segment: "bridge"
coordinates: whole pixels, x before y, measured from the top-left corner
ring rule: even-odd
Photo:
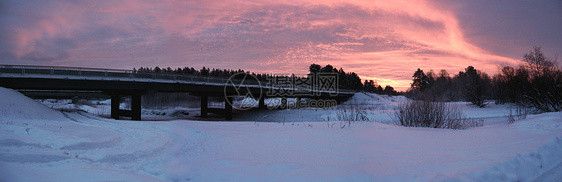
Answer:
[[[209,113],[218,112],[223,113],[226,120],[232,120],[234,98],[249,95],[259,99],[258,108],[265,108],[265,98],[282,98],[282,105],[286,106],[288,96],[296,98],[298,104],[301,98],[322,99],[330,99],[339,102],[353,96],[354,92],[335,89],[325,90],[319,90],[312,85],[308,88],[300,88],[269,85],[263,85],[257,80],[249,79],[245,76],[240,76],[243,78],[232,79],[195,75],[140,73],[129,70],[93,68],[48,66],[12,65],[0,65],[0,87],[4,87],[37,94],[47,94],[54,97],[72,97],[84,94],[103,94],[111,97],[111,118],[118,119],[122,117],[129,117],[133,120],[141,120],[141,99],[144,94],[160,92],[184,92],[200,97],[201,103],[201,117],[207,117]],[[224,98],[225,108],[208,108],[208,97],[217,97]],[[130,110],[119,109],[122,97],[131,97],[131,106]],[[285,93],[271,93],[280,89]]]

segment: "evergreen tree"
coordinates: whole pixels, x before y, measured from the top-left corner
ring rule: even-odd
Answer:
[[[412,77],[413,77],[413,82],[411,85],[412,88],[418,91],[424,92],[430,85],[429,84],[428,78],[420,68],[417,69],[417,70]]]
[[[312,73],[316,73],[320,72],[321,68],[321,66],[317,64],[314,64],[314,63],[310,65],[309,68],[309,72]]]
[[[468,66],[463,74],[462,71],[458,77],[459,84],[460,84],[466,100],[479,107],[483,107],[487,105],[487,100],[489,99],[490,95],[491,80],[487,74],[481,72],[476,70],[473,66]]]
[[[391,96],[396,94],[396,92],[393,87],[392,87],[389,85],[387,85],[384,90],[384,93]]]
[[[200,69],[200,74],[204,76],[205,76],[209,75],[209,71],[210,72],[208,68],[204,67],[202,67],[201,71]]]
[[[327,73],[337,72],[337,70],[333,68],[333,66],[329,64],[325,66],[326,67],[321,68],[320,72]]]
[[[381,87],[383,86],[378,85],[378,87],[376,89],[375,93],[379,94],[383,94],[384,92],[383,88]]]

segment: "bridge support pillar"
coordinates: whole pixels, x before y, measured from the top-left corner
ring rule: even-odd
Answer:
[[[300,109],[301,107],[301,101],[302,101],[300,97],[298,97],[296,98],[295,109]]]
[[[287,97],[282,97],[281,100],[281,109],[287,109],[288,108]]]
[[[140,93],[125,93],[113,92],[115,93],[111,93],[111,118],[118,120],[122,116],[131,117],[132,120],[141,120],[141,102],[142,94]],[[122,96],[131,96],[131,110],[122,110],[119,108],[120,104],[120,101]]]
[[[266,108],[265,103],[265,97],[262,96],[259,100],[259,107],[258,105],[259,109],[265,109]]]
[[[114,94],[111,94],[111,118],[118,120],[120,116],[119,111],[120,99],[120,95],[116,93],[112,93]]]
[[[131,108],[132,112],[131,119],[134,120],[141,120],[141,98],[142,98],[141,94],[135,94],[130,98],[132,99],[131,104]]]
[[[232,120],[233,116],[232,117],[233,113],[233,107],[232,105],[233,101],[233,97],[225,97],[225,119],[228,120]]]
[[[202,95],[200,96],[201,104],[201,114],[200,114],[203,118],[207,117],[208,111],[208,96],[206,95]]]

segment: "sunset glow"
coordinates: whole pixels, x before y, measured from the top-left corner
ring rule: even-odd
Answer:
[[[226,1],[124,1],[9,1],[0,3],[0,48],[0,64],[53,65],[132,69],[141,66],[182,67],[186,66],[198,68],[204,67],[227,69],[242,69],[263,73],[305,73],[311,63],[323,65],[330,64],[349,72],[356,72],[363,80],[372,79],[383,85],[391,85],[401,91],[410,86],[412,73],[418,68],[438,70],[445,69],[452,75],[471,65],[490,74],[496,73],[499,65],[516,65],[523,55],[534,46],[542,46],[549,57],[562,53],[562,1],[542,1],[535,4],[525,1],[494,2],[480,1],[462,2],[394,0],[390,1],[357,0],[353,1],[323,0],[274,1],[254,0]]]

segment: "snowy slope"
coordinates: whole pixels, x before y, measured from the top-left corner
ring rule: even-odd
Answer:
[[[513,124],[492,125],[466,130],[454,130],[419,128],[409,128],[373,122],[352,125],[343,129],[336,127],[341,121],[311,122],[282,122],[280,117],[277,122],[210,122],[183,120],[165,121],[119,121],[102,118],[83,112],[57,112],[12,90],[0,88],[0,172],[0,181],[382,181],[426,181],[430,180],[495,181],[530,181],[534,179],[557,180],[562,160],[562,113],[552,113],[530,116]],[[357,99],[382,110],[391,110],[387,105],[395,104],[405,98],[397,98],[374,95],[359,95]],[[491,114],[479,111],[474,114],[483,113],[485,118]],[[378,106],[383,101],[385,108]]]

